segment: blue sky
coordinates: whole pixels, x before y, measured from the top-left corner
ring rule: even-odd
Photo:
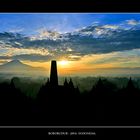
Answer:
[[[112,13],[106,14],[102,13],[98,14],[90,13],[76,13],[48,14],[30,13],[26,14],[10,13],[1,13],[0,16],[0,64],[10,61],[14,59],[18,59],[29,65],[43,67],[49,69],[48,63],[53,59],[55,59],[59,61],[64,60],[69,62],[68,65],[64,65],[62,70],[65,74],[65,69],[63,68],[69,69],[69,74],[74,74],[79,73],[79,69],[81,71],[81,75],[84,73],[88,75],[92,74],[93,69],[98,68],[122,68],[126,67],[131,68],[135,68],[140,67],[140,14],[125,14],[127,13],[120,14],[116,14]],[[25,35],[24,37],[14,33],[19,33]],[[65,32],[70,32],[66,34]]]
[[[10,32],[8,31],[15,32],[20,32],[28,35],[32,34],[36,34],[39,29],[43,28],[49,30],[54,30],[62,33],[66,32],[70,32],[77,29],[78,28],[82,28],[82,27],[91,25],[94,22],[99,22],[99,24],[118,24],[126,20],[132,19],[139,20],[140,20],[140,14],[96,14],[91,14],[93,13],[87,14],[79,14],[75,13],[69,14],[65,13],[67,14],[14,14],[10,13],[12,14],[0,14],[0,32],[4,32],[5,31]]]

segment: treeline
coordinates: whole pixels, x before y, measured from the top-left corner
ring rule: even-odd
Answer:
[[[9,84],[12,78],[13,80],[14,78],[14,83],[16,88],[17,88],[23,93],[28,96],[33,97],[31,98],[36,98],[37,95],[42,85],[44,85],[47,81],[47,77],[35,77],[37,78],[29,77],[20,77],[8,78],[0,77],[0,83],[2,83],[4,82]],[[81,94],[87,94],[97,83],[99,79],[99,77],[72,77],[72,82],[73,80],[74,87],[78,87]],[[110,89],[112,86],[113,90],[119,90],[123,88],[124,87],[126,87],[129,80],[129,77],[101,77],[102,81],[105,85],[110,84]],[[140,88],[140,78],[138,77],[133,78],[133,83],[135,87]],[[65,77],[59,77],[59,85],[64,85],[65,79]],[[68,82],[70,79],[71,78],[67,78]]]
[[[55,87],[50,84],[49,79],[45,84],[40,87],[36,98],[32,98],[28,96],[21,92],[21,90],[14,85],[19,83],[17,78],[13,78],[9,83],[0,83],[0,125],[128,125],[140,125],[140,117],[139,113],[140,107],[140,89],[135,85],[133,80],[130,78],[125,86],[119,88],[114,84],[106,79],[99,78],[92,88],[84,94],[82,94],[77,86],[75,87],[72,79],[68,80],[65,78],[64,85]],[[120,80],[120,85],[122,84]]]

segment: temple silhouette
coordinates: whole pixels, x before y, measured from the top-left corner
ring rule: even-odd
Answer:
[[[52,60],[51,63],[51,67],[50,80],[50,85],[53,86],[58,86],[58,80],[57,67],[57,62],[54,60]]]
[[[51,60],[50,76],[44,84],[40,88],[37,94],[36,98],[32,98],[22,93],[20,89],[16,86],[20,83],[20,78],[14,76],[8,83],[4,82],[0,83],[0,125],[50,125],[58,126],[64,125],[68,126],[69,125],[87,125],[85,126],[95,125],[140,125],[140,116],[139,112],[140,106],[140,90],[136,84],[137,81],[130,77],[127,81],[126,85],[122,88],[118,88],[114,83],[110,81],[106,78],[97,78],[97,81],[90,90],[83,93],[80,92],[78,87],[74,85],[72,78],[65,78],[62,85],[59,84],[59,77],[57,69],[57,63],[55,60]],[[31,87],[34,84],[30,83]],[[24,87],[21,83],[21,87],[24,88]],[[122,84],[120,80],[120,85]]]
[[[78,91],[78,87],[75,88],[73,82],[71,78],[70,78],[68,82],[67,78],[65,78],[64,83],[63,85],[59,85],[58,82],[58,77],[57,66],[57,62],[54,60],[51,61],[50,77],[45,84],[45,85],[42,86],[40,90],[39,94],[44,94],[51,93],[52,95],[59,92],[59,96],[62,94],[67,94],[67,96],[70,91],[72,95],[74,93],[72,92]]]

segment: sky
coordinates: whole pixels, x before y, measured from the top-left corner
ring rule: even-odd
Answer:
[[[49,30],[52,30],[57,31],[62,33],[66,32],[70,32],[82,27],[87,26],[95,22],[99,22],[101,24],[118,24],[126,20],[132,19],[139,20],[140,20],[140,18],[139,14],[95,14],[91,13],[87,14],[69,13],[61,13],[53,14],[55,13],[49,14],[41,14],[37,13],[33,14],[34,13],[22,14],[15,14],[9,13],[11,14],[0,14],[0,24],[1,26],[0,31],[2,32],[6,31],[9,32],[21,32],[25,34],[29,35],[37,33],[37,31],[43,28],[45,28]]]
[[[16,13],[0,13],[0,64],[5,63],[14,59],[18,59],[24,63],[36,67],[44,67],[48,72],[50,67],[50,61],[55,58],[58,62],[58,67],[60,75],[84,75],[89,76],[97,74],[106,73],[112,74],[114,72],[120,74],[126,73],[126,67],[127,69],[127,73],[139,73],[140,61],[140,14],[132,13],[117,13],[119,14],[110,13],[106,14],[102,13],[51,13],[45,13],[41,14],[37,13],[20,14]]]

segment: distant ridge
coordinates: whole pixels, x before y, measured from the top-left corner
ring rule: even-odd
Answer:
[[[20,60],[16,59],[14,60],[13,60],[9,62],[5,63],[1,65],[0,66],[0,72],[5,73],[29,73],[32,72],[30,73],[35,72],[45,72],[45,68],[37,67],[33,67],[29,65],[22,63]]]

